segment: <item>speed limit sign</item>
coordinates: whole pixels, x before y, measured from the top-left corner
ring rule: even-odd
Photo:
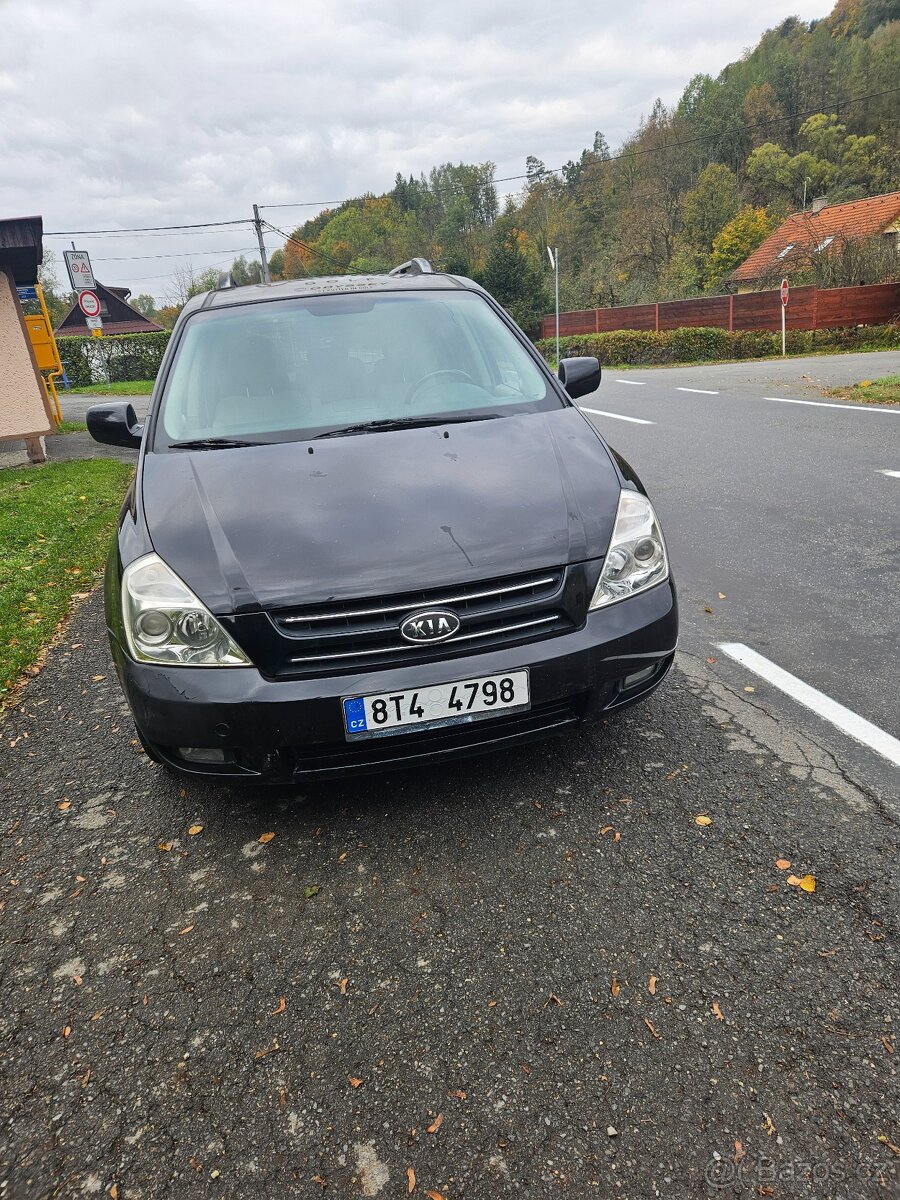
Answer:
[[[98,296],[93,291],[83,291],[79,293],[78,302],[80,308],[85,317],[90,318],[100,317],[101,305]]]

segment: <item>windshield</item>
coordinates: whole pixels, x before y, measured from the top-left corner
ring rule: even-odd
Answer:
[[[156,450],[190,442],[190,448],[215,448],[216,438],[224,445],[283,441],[441,421],[493,418],[560,407],[562,403],[519,341],[483,298],[472,292],[435,291],[333,295],[248,305],[221,311],[201,311],[188,320],[165,391],[155,437]]]

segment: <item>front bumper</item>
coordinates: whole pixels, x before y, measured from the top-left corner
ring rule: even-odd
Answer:
[[[644,593],[592,613],[582,628],[564,635],[484,653],[427,664],[318,679],[271,681],[254,668],[193,668],[150,665],[133,661],[111,633],[110,640],[116,667],[142,739],[150,755],[187,774],[262,782],[281,783],[422,764],[497,749],[546,736],[646,697],[663,681],[674,656],[678,623],[674,584],[669,580]],[[397,691],[524,668],[530,668],[531,710],[381,738],[346,741],[340,701],[345,696]],[[220,764],[187,761],[179,749],[184,747],[225,751],[226,761]],[[643,672],[643,677],[628,687],[622,681]]]

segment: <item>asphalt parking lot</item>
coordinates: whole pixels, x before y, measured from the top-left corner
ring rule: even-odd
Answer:
[[[231,791],[176,781],[142,755],[105,651],[100,596],[86,600],[0,730],[2,831],[0,1195],[8,1197],[308,1196],[571,1197],[880,1197],[900,1194],[898,1099],[898,792],[891,766],[717,651],[720,640],[748,642],[801,675],[801,649],[838,617],[813,549],[802,561],[819,616],[750,588],[728,545],[710,569],[702,546],[745,510],[753,534],[767,523],[746,506],[746,437],[690,394],[676,421],[671,398],[622,385],[584,401],[654,425],[596,417],[605,435],[637,464],[663,513],[681,588],[685,636],[670,682],[648,702],[600,726],[517,751],[448,766],[288,791]],[[724,512],[684,528],[689,502],[725,485],[686,454],[705,426],[710,457],[737,445]],[[835,672],[831,641],[811,657],[823,690],[842,674],[849,704],[872,650],[860,641]],[[892,424],[900,418],[799,408],[797,439],[820,454],[822,417]],[[891,563],[867,578],[876,637],[897,635],[879,589],[892,584]],[[790,428],[757,421],[771,443],[772,480],[784,481]],[[878,657],[866,716],[888,725],[891,694]],[[838,434],[857,476],[869,446],[855,429]],[[781,525],[769,537],[770,559],[787,580]],[[880,530],[873,525],[860,552],[867,556]]]

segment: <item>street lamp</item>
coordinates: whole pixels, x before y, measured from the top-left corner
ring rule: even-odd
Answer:
[[[557,364],[560,360],[560,316],[559,293],[559,256],[558,247],[553,250],[548,246],[547,251],[555,276],[555,317],[556,339],[556,352]]]

